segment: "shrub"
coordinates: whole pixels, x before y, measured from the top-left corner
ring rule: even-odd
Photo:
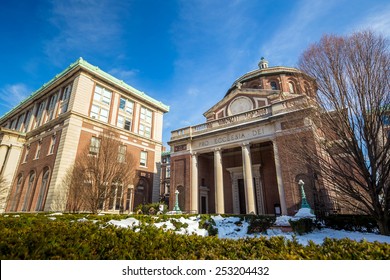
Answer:
[[[217,236],[218,234],[218,229],[214,220],[215,219],[212,219],[211,215],[201,215],[200,218],[199,224],[199,228],[206,229],[208,233],[209,236]]]
[[[259,233],[263,233],[267,231],[275,222],[276,218],[275,217],[265,216],[249,216],[248,220],[247,220],[249,223],[248,231],[247,232],[248,234]]]
[[[141,204],[137,206],[134,210],[135,213],[140,214],[145,214],[154,215],[160,212],[160,205],[161,205],[165,206],[163,208],[162,214],[167,212],[167,205],[166,205],[163,203],[162,203],[156,202],[158,203],[145,204]]]
[[[379,230],[375,219],[370,216],[364,215],[330,215],[324,218],[324,224],[328,227],[339,230],[355,231],[366,232],[379,232]]]
[[[94,222],[98,216],[90,215],[86,222],[75,222],[86,215],[59,216],[57,220],[51,220],[45,215],[26,215],[4,217],[0,215],[0,259],[52,260],[56,259],[73,260],[163,260],[198,260],[202,259],[217,260],[257,260],[261,259],[282,260],[298,259],[317,260],[336,260],[343,259],[347,260],[370,259],[385,260],[390,259],[390,245],[385,243],[361,241],[326,239],[322,245],[315,244],[311,241],[306,247],[294,240],[290,241],[280,237],[265,238],[265,237],[234,240],[226,239],[219,239],[214,236],[204,237],[193,235],[181,235],[159,229],[151,225],[142,225],[139,232],[125,228],[119,228],[99,222]],[[206,220],[202,225],[211,224],[209,216],[200,218]],[[152,216],[143,216],[147,218],[152,220]]]
[[[315,229],[316,225],[312,218],[302,218],[301,219],[295,220],[289,220],[289,222],[294,232],[299,234],[300,235],[311,232]]]

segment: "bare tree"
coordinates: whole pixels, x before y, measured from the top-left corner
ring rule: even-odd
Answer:
[[[124,193],[128,186],[135,183],[136,171],[136,166],[134,158],[126,146],[119,141],[113,131],[105,131],[98,137],[93,139],[90,146],[86,147],[77,157],[74,166],[69,170],[64,182],[68,185],[69,190],[68,195],[68,210],[74,212],[83,210],[95,213],[105,209],[109,208],[109,204],[115,204],[114,196],[119,198],[118,201],[122,209],[123,197]]]
[[[388,41],[383,37],[370,31],[361,31],[345,37],[330,35],[323,36],[320,42],[309,47],[300,58],[299,65],[301,70],[316,79],[318,89],[317,100],[320,107],[319,114],[312,116],[318,141],[314,147],[319,147],[319,151],[309,151],[304,155],[312,167],[318,169],[327,185],[331,186],[336,196],[343,201],[343,206],[368,214],[375,218],[382,234],[390,235],[390,192],[389,188],[390,160],[390,141],[388,131],[388,125],[390,98],[390,57]]]

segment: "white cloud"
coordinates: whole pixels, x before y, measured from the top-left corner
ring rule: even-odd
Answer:
[[[385,6],[383,5],[378,5],[378,7],[374,7],[368,12],[366,17],[361,20],[353,29],[370,29],[376,32],[380,33],[385,36],[390,37],[390,5]]]
[[[129,70],[118,68],[114,68],[108,71],[108,72],[116,78],[124,81],[127,83],[131,84],[132,80],[139,72],[139,70],[137,69],[133,69]]]
[[[70,0],[66,1],[52,1],[52,15],[48,19],[49,23],[58,28],[58,34],[46,43],[46,53],[53,63],[60,64],[64,54],[73,51],[82,54],[97,50],[103,53],[113,51],[122,42],[121,37],[122,32],[121,19],[121,14],[128,10],[123,6],[126,5],[125,1],[116,1],[114,5],[112,1],[104,0],[99,1],[89,0]]]
[[[16,84],[6,85],[1,89],[0,90],[0,101],[1,105],[9,109],[13,108],[26,98],[31,94],[31,90],[25,85],[21,83]]]
[[[260,51],[266,58],[270,59],[271,66],[282,65],[294,66],[300,53],[307,44],[312,42],[322,35],[321,30],[316,23],[320,22],[324,16],[328,16],[327,13],[338,3],[333,0],[320,0],[316,1],[308,0],[298,1],[292,2],[296,4],[290,12],[283,17],[278,18],[281,22],[279,29],[274,32],[271,39],[261,47]]]

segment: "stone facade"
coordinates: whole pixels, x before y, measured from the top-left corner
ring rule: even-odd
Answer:
[[[131,211],[139,203],[148,203],[158,199],[159,181],[158,167],[161,160],[163,114],[169,111],[169,107],[126,84],[80,58],[0,119],[0,153],[1,175],[7,182],[5,190],[1,194],[2,199],[1,211],[15,212],[58,211],[66,211],[67,192],[63,185],[64,176],[82,150],[91,144],[91,137],[98,137],[105,130],[113,130],[118,134],[118,138],[139,164],[136,168],[139,184],[123,191],[119,200],[121,210]],[[105,208],[106,211],[118,211],[117,207],[110,209]]]

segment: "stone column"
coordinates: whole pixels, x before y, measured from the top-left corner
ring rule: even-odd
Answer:
[[[256,209],[253,180],[252,170],[252,166],[250,154],[250,144],[248,143],[243,143],[242,146],[242,151],[243,171],[244,183],[245,187],[246,205],[246,213],[249,214],[251,213],[256,214]]]
[[[225,210],[224,205],[224,201],[223,180],[223,173],[222,162],[221,151],[218,147],[214,152],[214,170],[215,192],[215,203],[216,209],[215,209],[217,214],[224,214]]]
[[[198,191],[199,193],[198,186],[198,156],[196,153],[192,153],[191,166],[191,206],[190,211],[191,209],[191,214],[197,214],[198,212]]]
[[[282,180],[282,173],[280,165],[279,157],[278,148],[275,141],[272,142],[273,145],[274,157],[276,173],[276,177],[278,186],[279,197],[280,201],[282,215],[287,215],[287,210],[286,205],[284,188]]]

